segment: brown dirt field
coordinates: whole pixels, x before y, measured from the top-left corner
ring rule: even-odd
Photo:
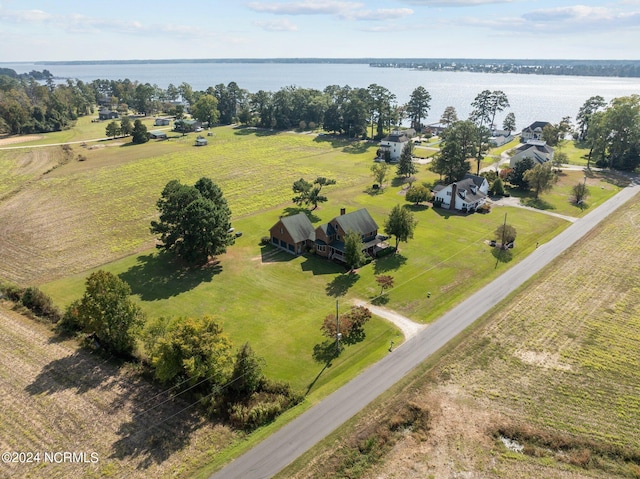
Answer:
[[[333,451],[368,429],[387,420],[401,404],[420,402],[431,414],[430,430],[422,440],[408,431],[380,461],[361,475],[353,474],[349,478],[378,479],[470,478],[572,478],[640,477],[640,465],[606,456],[591,456],[588,467],[570,464],[571,452],[541,448],[538,456],[509,451],[492,433],[499,425],[512,424],[573,438],[577,444],[591,442],[604,451],[612,446],[640,452],[640,402],[638,398],[640,351],[640,261],[640,194],[589,234],[506,304],[476,327],[466,338],[440,358],[437,363],[380,402],[366,409],[353,425],[340,431],[338,440],[311,451],[306,457],[312,458],[296,472],[288,471],[285,477],[298,479],[338,477],[326,465],[335,461]]]
[[[4,146],[8,146],[17,143],[39,140],[45,137],[42,135],[24,135],[20,136],[13,136],[0,138],[0,147]]]
[[[77,347],[75,341],[61,341],[45,326],[8,309],[6,304],[0,304],[0,452],[40,452],[40,462],[27,464],[0,463],[0,478],[38,477],[57,478],[121,477],[134,478],[188,477],[215,454],[219,447],[228,445],[234,436],[228,429],[207,423],[191,409],[180,412],[188,404],[180,402],[163,402],[166,396],[126,367],[118,367]],[[79,452],[97,454],[97,463],[60,463],[44,462],[44,452]]]

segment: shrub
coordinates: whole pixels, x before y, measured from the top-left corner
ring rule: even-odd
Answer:
[[[24,290],[18,286],[11,283],[0,282],[0,293],[4,294],[9,300],[16,302],[20,301],[22,295]]]
[[[61,318],[61,313],[55,306],[51,298],[36,287],[27,287],[22,295],[21,300],[22,304],[38,316],[46,318],[50,320],[54,323],[57,323]]]
[[[80,304],[80,300],[76,300],[68,306],[64,314],[61,319],[58,323],[56,327],[57,330],[62,333],[72,334],[80,331],[82,327],[78,313],[78,308]]]
[[[269,244],[270,244],[271,241],[269,236],[263,236],[260,241],[260,245],[265,246]]]

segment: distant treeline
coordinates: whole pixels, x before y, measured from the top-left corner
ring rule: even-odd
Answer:
[[[466,71],[488,73],[507,73],[553,75],[633,77],[640,77],[640,60],[576,60],[560,59],[556,60],[542,59],[533,60],[509,59],[419,58],[257,58],[231,58],[229,59],[165,59],[78,61],[35,62],[40,65],[96,65],[135,64],[226,63],[254,63],[327,64],[367,64],[373,67],[398,68],[411,68],[435,71]]]
[[[41,71],[33,70],[27,73],[18,74],[15,70],[8,68],[0,68],[0,76],[2,75],[18,79],[27,79],[32,78],[40,81],[53,79],[53,76],[48,69],[44,69]]]
[[[466,60],[455,60],[395,61],[378,61],[369,63],[371,67],[394,68],[408,68],[432,71],[452,71],[463,72],[533,74],[548,75],[594,76],[613,77],[640,77],[640,61],[627,61],[605,62],[591,61],[582,63],[575,61],[566,62],[542,61],[502,61],[480,60],[473,62]]]

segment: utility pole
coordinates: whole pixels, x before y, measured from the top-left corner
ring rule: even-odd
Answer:
[[[338,356],[339,354],[339,342],[342,336],[339,329],[339,309],[338,300],[336,300],[336,350],[335,355]]]
[[[507,214],[505,211],[505,216],[504,221],[502,234],[501,249],[506,249],[504,244],[505,240],[506,224]]]

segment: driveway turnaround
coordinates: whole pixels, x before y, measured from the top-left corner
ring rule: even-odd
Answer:
[[[539,247],[525,259],[451,310],[429,326],[338,390],[210,477],[210,479],[257,479],[270,478],[350,418],[479,318],[586,234],[601,221],[640,191],[640,184],[636,179],[633,185],[626,188],[596,209],[574,223],[551,241]]]

